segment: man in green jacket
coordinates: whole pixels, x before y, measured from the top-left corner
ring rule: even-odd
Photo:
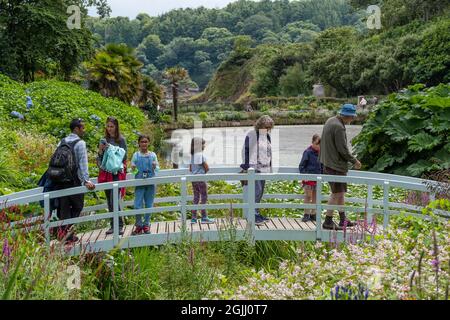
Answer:
[[[333,175],[346,176],[349,170],[349,163],[357,170],[361,169],[361,164],[350,151],[348,147],[346,128],[356,117],[356,107],[351,104],[344,104],[338,116],[329,119],[325,124],[322,135],[320,155],[320,162],[324,165],[324,175]],[[326,216],[323,228],[330,230],[341,230],[345,227],[351,227],[356,224],[347,219],[344,211],[339,211],[340,221],[339,225],[333,222],[333,210],[328,210]],[[347,191],[347,183],[329,182],[332,192],[328,205],[345,205],[345,194]]]

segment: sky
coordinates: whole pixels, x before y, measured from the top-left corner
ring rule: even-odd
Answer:
[[[107,0],[112,10],[111,17],[122,16],[127,16],[131,19],[133,19],[140,13],[146,13],[152,16],[157,16],[173,9],[182,8],[196,8],[202,6],[209,8],[224,8],[228,3],[236,1],[234,0]],[[95,16],[96,12],[95,8],[89,11],[91,15]]]

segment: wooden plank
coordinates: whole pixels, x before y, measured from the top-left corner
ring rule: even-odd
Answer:
[[[125,227],[123,238],[127,238],[130,237],[134,229],[134,226],[132,225],[128,225]]]
[[[173,232],[177,233],[181,232],[182,226],[182,222],[178,220],[179,221],[175,221],[174,223],[174,227],[175,231]]]
[[[277,224],[276,226],[272,219],[269,219],[271,220],[265,222],[266,226],[267,224],[268,229],[273,230],[277,230]]]
[[[157,222],[153,222],[152,224],[151,222],[150,229],[151,234],[157,234],[158,223]]]
[[[301,225],[302,229],[306,231],[310,230],[308,226],[305,222],[303,222],[300,220],[296,221]]]
[[[300,225],[297,222],[296,224],[295,218],[290,218],[288,219],[287,219],[292,226],[294,230],[298,230],[300,231],[302,230]]]
[[[291,224],[287,218],[283,217],[284,218],[280,218],[280,221],[284,226],[286,230],[295,230],[293,226]]]
[[[192,224],[191,223],[191,228],[192,232],[200,232],[201,229],[200,228],[199,221],[196,222],[198,223]]]
[[[279,230],[287,230],[286,226],[283,223],[280,218],[274,218],[272,219],[277,226]]]
[[[99,237],[101,232],[101,229],[99,229],[92,231],[92,232],[90,240],[91,243],[95,243],[99,241]]]
[[[92,235],[93,231],[87,231],[84,235],[82,239],[82,242],[81,243],[85,244],[90,243],[90,239]]]
[[[164,227],[163,231],[164,229],[163,233],[168,234],[169,234],[170,231],[168,230],[170,229],[169,226],[169,222],[165,221],[164,222]]]
[[[227,225],[225,219],[221,218],[219,220],[219,228],[217,229],[221,230],[225,230],[227,229]]]
[[[208,225],[209,231],[217,231],[217,225],[215,222],[214,224],[210,224]]]
[[[301,219],[296,219],[298,218],[294,219],[293,220],[293,221],[296,225],[297,223],[298,228],[296,229],[300,230],[303,230],[303,227],[300,223]]]
[[[310,231],[315,231],[316,229],[316,224],[314,222],[310,221],[309,220],[306,224]]]
[[[268,223],[264,223],[261,225],[256,225],[256,228],[259,230],[269,230],[269,228],[267,224]]]
[[[159,220],[156,224],[156,234],[159,234],[163,232],[161,232],[162,230],[162,222],[160,221]]]
[[[101,229],[101,234],[100,232],[99,240],[102,241],[106,240],[107,236],[106,233],[108,229],[109,231],[109,228],[103,228],[105,229]]]
[[[247,221],[244,219],[239,219],[241,218],[237,219],[238,225],[239,226],[238,229],[241,230],[245,230],[247,225]]]

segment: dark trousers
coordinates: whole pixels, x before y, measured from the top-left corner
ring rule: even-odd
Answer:
[[[193,185],[194,197],[193,204],[195,205],[202,204],[206,204],[208,199],[207,188],[207,183],[205,182],[193,182],[192,185]],[[197,218],[197,210],[193,210],[192,213],[192,219]],[[202,218],[206,218],[207,214],[206,210],[202,210],[201,212],[202,214]]]
[[[263,197],[265,188],[266,182],[265,180],[259,180],[255,181],[255,203],[260,203]],[[256,214],[260,214],[260,209],[256,209]]]
[[[57,211],[57,215],[59,220],[65,220],[69,219],[78,218],[83,210],[84,204],[84,194],[79,194],[75,195],[69,196],[59,198],[57,202],[58,204]],[[55,190],[61,190],[75,187],[80,185],[74,185],[72,186],[60,186],[55,188]],[[67,225],[62,229],[67,230],[73,225]]]
[[[105,190],[105,194],[107,199],[108,209],[109,212],[114,212],[113,197],[113,190]],[[124,225],[124,221],[123,217],[119,217],[119,228],[122,229]],[[119,179],[118,175],[113,175],[113,181],[119,181]],[[111,228],[113,228],[113,219],[111,219],[110,222]],[[119,204],[119,211],[121,211],[120,202]],[[120,200],[120,189],[119,191],[119,202]]]

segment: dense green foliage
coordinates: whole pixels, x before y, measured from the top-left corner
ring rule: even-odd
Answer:
[[[114,99],[107,99],[96,93],[82,88],[75,84],[53,81],[40,81],[25,85],[16,82],[0,74],[0,120],[1,124],[0,133],[0,181],[5,174],[13,169],[17,172],[16,178],[0,185],[10,188],[26,189],[35,187],[36,181],[46,168],[58,140],[64,137],[70,132],[69,126],[71,119],[81,117],[86,121],[86,134],[84,138],[87,142],[89,151],[95,151],[99,140],[104,134],[104,125],[108,116],[114,116],[120,121],[122,133],[130,144],[134,143],[137,137],[134,132],[140,131],[146,122],[146,116],[137,108],[126,104]],[[9,115],[13,110],[22,113],[26,119],[20,120]],[[26,105],[26,95],[32,98],[34,106],[28,111]]]
[[[427,172],[450,168],[450,84],[442,84],[436,87],[424,89],[423,85],[412,86],[403,93],[393,94],[383,103],[375,109],[364,126],[362,132],[354,141],[357,154],[366,168],[372,171],[393,173],[402,175],[419,176]]]
[[[116,43],[125,43],[137,49],[141,61],[145,64],[148,74],[159,80],[164,69],[178,64],[189,71],[192,78],[201,88],[205,87],[217,67],[231,52],[235,39],[242,35],[250,36],[257,44],[266,43],[271,44],[311,42],[321,30],[342,25],[356,25],[361,29],[361,12],[356,12],[343,0],[304,1],[270,0],[259,1],[239,0],[222,9],[207,9],[202,7],[195,9],[182,9],[174,10],[157,17],[151,17],[146,14],[140,14],[133,20],[122,17],[107,19],[92,18],[88,23],[99,44]]]
[[[162,90],[153,79],[141,73],[142,64],[137,58],[133,49],[123,44],[108,44],[104,50],[99,50],[93,59],[85,63],[90,88],[106,97],[114,97],[124,102],[129,104],[133,102],[142,107],[152,106],[156,107],[160,102],[162,95]]]
[[[83,24],[87,15],[86,7],[90,5],[97,5],[101,14],[108,14],[108,7],[104,0],[78,0],[74,1],[60,0],[1,0],[0,5],[0,72],[7,74],[15,79],[19,79],[25,82],[34,81],[37,70],[53,76],[59,76],[65,80],[69,79],[82,60],[90,56],[93,47],[92,34]],[[69,29],[67,23],[71,15],[66,12],[70,5],[78,5],[81,9],[81,29]]]
[[[248,43],[244,46],[236,47],[227,60],[221,65],[199,101],[222,100],[231,102],[245,100],[250,97],[310,95],[313,85],[319,81],[326,86],[327,95],[334,94],[341,96],[355,96],[363,94],[371,94],[382,95],[397,91],[411,84],[422,83],[431,86],[450,81],[450,20],[444,16],[426,24],[419,21],[412,22],[407,25],[383,31],[374,35],[363,35],[351,27],[332,28],[321,32],[312,44],[262,45],[252,49]]]

